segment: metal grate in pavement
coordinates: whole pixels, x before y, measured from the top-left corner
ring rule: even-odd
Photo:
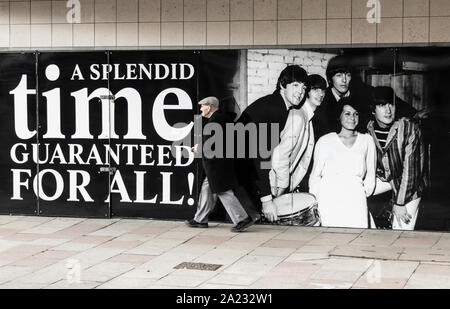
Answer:
[[[174,269],[182,269],[201,270],[214,271],[224,265],[215,264],[197,263],[188,262],[184,262],[174,267]]]

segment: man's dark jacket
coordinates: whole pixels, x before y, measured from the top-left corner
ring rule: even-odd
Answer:
[[[237,177],[235,171],[235,162],[234,158],[226,158],[226,138],[227,140],[226,127],[226,123],[233,123],[233,114],[220,111],[222,110],[218,110],[206,121],[205,125],[212,124],[218,124],[222,128],[223,136],[208,134],[202,136],[203,147],[202,164],[212,192],[217,193],[223,192],[237,188],[238,184]],[[211,137],[215,140],[221,139],[223,152],[218,156],[212,156],[210,152],[206,153],[205,144]],[[213,134],[220,134],[215,131],[212,131]],[[217,145],[211,150],[215,151]]]
[[[277,89],[274,93],[263,97],[255,101],[245,109],[237,121],[237,123],[241,123],[245,125],[252,123],[256,124],[258,137],[256,141],[252,140],[247,142],[258,144],[256,158],[252,158],[244,160],[238,160],[237,172],[239,176],[240,183],[246,187],[253,186],[256,190],[258,201],[260,197],[266,196],[271,194],[270,186],[269,173],[270,169],[261,169],[261,162],[270,162],[270,158],[263,158],[260,152],[260,148],[264,145],[266,149],[273,150],[276,145],[271,145],[271,138],[272,134],[277,134],[277,145],[279,142],[280,134],[286,123],[288,112],[284,100]],[[260,128],[258,125],[263,123],[267,124],[268,132],[266,141],[259,140],[260,132]],[[278,124],[279,128],[277,132],[270,131],[271,124]]]

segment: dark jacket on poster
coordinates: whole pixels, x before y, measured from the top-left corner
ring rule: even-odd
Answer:
[[[337,114],[339,109],[339,105],[332,91],[332,87],[327,87],[322,104],[316,109],[314,117],[312,121],[316,140],[317,140],[324,135],[333,132],[338,132],[340,125]],[[351,88],[349,98],[358,106],[359,120],[358,131],[364,133],[366,132],[366,126],[370,119],[370,102],[371,94],[369,85],[364,87],[365,88],[359,89]]]
[[[233,123],[234,114],[222,112],[221,110],[217,110],[205,123],[204,125],[217,123],[222,129],[223,135],[213,130],[212,132],[202,135],[203,150],[202,157],[202,164],[212,192],[217,193],[223,192],[234,189],[238,187],[238,183],[235,171],[234,158],[226,158],[226,141],[227,137],[226,132],[226,123]],[[211,138],[222,143],[222,147],[223,151],[221,151],[219,156],[213,156],[209,153],[207,153],[204,146]],[[214,142],[213,152],[217,149],[218,145]]]
[[[337,113],[338,104],[336,99],[332,92],[330,87],[326,89],[324,98],[320,106],[318,106],[316,110],[312,121],[314,130],[315,140],[317,140],[322,136],[329,133],[337,130],[337,122],[334,115]]]
[[[390,183],[392,187],[392,204],[402,206],[422,196],[423,191],[427,184],[425,169],[425,151],[421,131],[417,123],[406,118],[401,118],[395,122],[390,129],[384,149],[381,147],[375,133],[375,121],[370,121],[368,125],[368,132],[374,139],[377,151],[377,177],[386,182]]]
[[[256,192],[258,199],[271,194],[269,175],[270,167],[270,155],[267,159],[262,157],[260,151],[261,146],[266,149],[273,150],[277,145],[271,145],[272,134],[277,134],[277,144],[280,142],[280,133],[285,128],[288,112],[284,100],[277,89],[274,93],[263,97],[257,100],[246,108],[241,115],[237,122],[246,125],[250,123],[255,123],[257,128],[257,141],[250,140],[249,143],[256,143],[257,147],[257,157],[239,161],[237,173],[238,173],[240,182],[251,186],[256,185]],[[267,124],[267,140],[263,141],[259,139],[260,133],[260,129],[258,124]],[[270,130],[271,124],[278,124],[279,128],[278,132],[273,132]],[[261,168],[261,164],[266,164],[268,168]]]

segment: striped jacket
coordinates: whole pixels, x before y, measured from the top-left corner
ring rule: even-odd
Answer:
[[[374,139],[377,150],[377,177],[383,181],[390,182],[393,189],[392,203],[397,205],[402,206],[422,196],[423,191],[426,183],[424,170],[425,158],[424,145],[422,140],[421,131],[418,124],[406,118],[402,118],[394,122],[390,129],[384,149],[381,147],[376,137],[374,130],[374,122],[373,120],[368,123],[368,132]]]

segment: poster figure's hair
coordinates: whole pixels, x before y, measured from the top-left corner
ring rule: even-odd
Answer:
[[[306,83],[307,78],[308,76],[306,71],[298,65],[289,65],[280,73],[277,84],[276,90],[278,91],[281,89],[281,85],[284,88],[289,84],[293,82],[297,82]]]
[[[335,74],[340,73],[352,73],[352,71],[350,63],[350,59],[347,57],[342,55],[338,55],[330,59],[327,66],[326,71],[326,76],[329,84],[332,86],[332,78]]]
[[[309,94],[310,90],[317,89],[318,89],[326,90],[327,86],[327,83],[325,79],[321,76],[317,74],[312,74],[307,77],[306,85],[307,89],[306,90],[306,94],[309,98]]]
[[[387,86],[377,86],[372,89],[372,93],[370,103],[369,105],[372,112],[375,111],[375,107],[378,105],[382,106],[387,104],[391,104],[395,105],[396,100],[396,96],[393,89],[391,87]]]

